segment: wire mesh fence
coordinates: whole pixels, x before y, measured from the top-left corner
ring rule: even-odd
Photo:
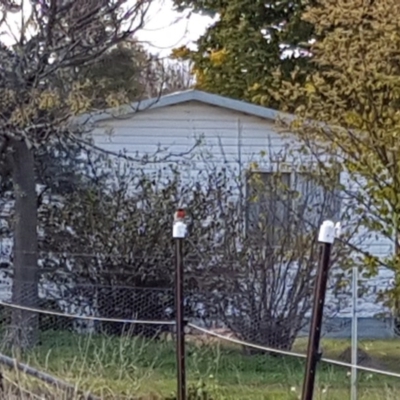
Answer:
[[[150,391],[165,393],[165,385],[172,392],[175,388],[175,294],[173,282],[173,260],[164,259],[162,265],[171,267],[168,285],[164,280],[148,280],[145,286],[136,281],[132,272],[125,269],[109,271],[94,270],[90,272],[42,269],[36,292],[32,290],[32,282],[23,282],[18,300],[13,293],[12,286],[19,283],[12,279],[12,269],[3,271],[0,311],[1,341],[3,354],[14,356],[10,344],[16,338],[23,343],[35,342],[21,356],[21,360],[72,382],[79,381],[84,388],[103,387],[95,392],[103,396],[121,391],[132,396]],[[193,275],[188,271],[185,283],[185,314],[188,322],[186,332],[188,380],[191,386],[205,380],[213,391],[225,392],[228,385],[238,385],[234,390],[250,390],[255,386],[261,388],[252,398],[260,398],[277,386],[290,397],[300,393],[304,371],[311,303],[304,300],[304,305],[286,301],[281,291],[272,292],[272,286],[226,291],[223,286],[210,292],[206,283],[211,273],[204,274],[203,285],[192,285]],[[376,304],[376,300],[371,298],[361,279],[358,304],[359,341],[358,366],[360,370],[358,380],[360,399],[378,399],[383,390],[388,390],[388,399],[394,398],[391,392],[400,389],[400,342],[397,338],[394,318],[365,313],[367,303]],[[323,365],[319,374],[317,395],[323,398],[347,398],[350,388],[352,303],[350,291],[342,307],[331,307],[335,293],[332,289],[328,295],[321,348]],[[295,318],[298,311],[304,312],[302,321]],[[98,255],[92,255],[90,259],[95,259],[98,266]],[[286,307],[278,307],[274,302],[280,302]],[[33,329],[37,329],[36,335],[30,335]],[[265,298],[259,297],[265,290]]]

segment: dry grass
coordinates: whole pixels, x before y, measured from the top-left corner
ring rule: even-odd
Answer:
[[[42,345],[22,360],[38,368],[76,385],[80,389],[91,392],[104,400],[159,400],[167,398],[176,389],[175,360],[174,343],[170,339],[156,342],[133,338],[114,338],[79,336],[68,333],[49,333],[43,336]],[[190,386],[195,387],[204,381],[214,400],[294,400],[299,398],[303,379],[304,361],[290,357],[273,357],[266,355],[251,356],[244,354],[238,346],[227,345],[216,339],[209,341],[204,337],[190,337],[187,349],[187,374]],[[20,373],[7,372],[6,376],[8,381],[4,398],[77,400],[85,397],[62,393],[33,379],[27,378]],[[315,400],[348,400],[350,383],[347,369],[321,364],[318,375]],[[400,379],[390,378],[380,375],[359,373],[359,400],[392,400],[399,399]],[[372,357],[392,369],[400,369],[400,341],[368,341],[360,345]],[[349,344],[347,341],[323,341],[326,357],[337,358]],[[299,340],[295,347],[295,351],[305,351],[306,340]]]

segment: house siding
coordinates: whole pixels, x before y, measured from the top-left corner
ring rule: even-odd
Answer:
[[[238,163],[238,155],[248,161],[259,155],[262,150],[271,149],[275,155],[283,152],[283,143],[280,136],[275,130],[273,121],[269,122],[260,118],[234,112],[229,110],[203,104],[194,101],[174,106],[140,112],[130,118],[116,119],[101,122],[93,133],[95,141],[98,146],[104,146],[107,150],[117,152],[124,148],[130,156],[153,154],[159,146],[167,148],[169,152],[177,154],[188,151],[196,142],[198,138],[204,137],[203,150],[206,146],[216,157],[216,162],[223,162]],[[226,160],[219,158],[224,152]],[[103,133],[111,130],[112,134],[105,135]]]
[[[261,169],[273,168],[271,161],[285,160],[289,164],[299,164],[310,161],[298,152],[299,144],[278,132],[273,121],[264,119],[195,101],[189,101],[185,103],[142,111],[127,117],[104,120],[98,123],[93,133],[95,144],[109,151],[117,153],[123,150],[131,157],[140,157],[153,154],[161,148],[163,154],[171,153],[177,156],[168,159],[168,164],[172,160],[179,161],[181,153],[185,153],[196,143],[196,139],[202,138],[202,144],[192,152],[195,154],[208,154],[203,157],[196,156],[190,162],[189,174],[204,170],[208,161],[214,165],[226,165],[239,172],[243,172],[251,162],[258,161]],[[360,299],[360,317],[368,323],[368,328],[376,321],[375,329],[371,329],[371,336],[376,336],[378,332],[382,332],[382,322],[386,328],[383,333],[385,337],[391,332],[391,325],[375,319],[375,314],[389,311],[382,306],[374,304],[378,289],[384,289],[389,285],[392,275],[387,271],[380,271],[379,276],[368,281],[368,293],[364,299]],[[361,246],[374,255],[381,257],[388,256],[393,250],[391,241],[377,235],[368,235],[364,231],[362,236]],[[340,321],[349,318],[349,309],[343,309],[334,319]],[[146,166],[149,172],[160,168],[160,164]],[[335,302],[333,294],[328,292],[327,302]],[[263,158],[259,155],[263,152],[269,153]],[[349,293],[347,304],[351,304]]]

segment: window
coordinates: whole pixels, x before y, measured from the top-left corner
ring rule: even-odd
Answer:
[[[271,245],[276,245],[291,232],[301,230],[315,230],[324,219],[338,219],[340,210],[339,196],[335,190],[328,190],[320,185],[315,178],[303,173],[294,173],[286,172],[272,173],[256,172],[249,175],[247,181],[247,233],[265,233]]]
[[[279,236],[287,229],[288,221],[287,217],[290,210],[290,199],[288,195],[291,182],[291,173],[285,173],[275,174],[271,173],[252,173],[248,176],[247,183],[247,232],[260,235],[264,233],[270,245],[275,245],[279,240]]]

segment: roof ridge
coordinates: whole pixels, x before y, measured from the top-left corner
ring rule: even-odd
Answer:
[[[214,106],[229,109],[238,112],[258,117],[263,119],[275,121],[280,117],[293,118],[293,115],[282,113],[276,110],[247,102],[199,90],[193,88],[186,90],[172,93],[153,98],[140,101],[114,108],[102,110],[96,113],[85,114],[80,116],[79,120],[90,120],[90,122],[95,123],[102,120],[128,116],[137,112],[143,112],[149,110],[176,105],[191,101],[195,101]]]

